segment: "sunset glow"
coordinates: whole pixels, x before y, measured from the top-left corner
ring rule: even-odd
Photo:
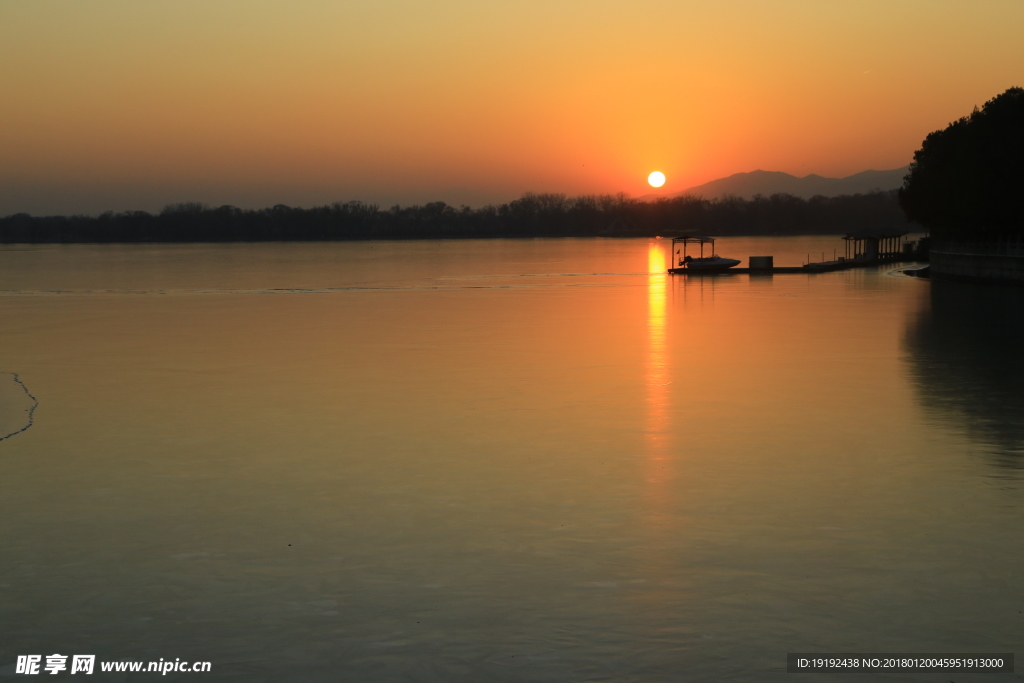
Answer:
[[[525,192],[645,195],[652,159],[679,191],[733,173],[761,169],[831,176],[904,166],[926,135],[1019,81],[1024,50],[1016,29],[1024,23],[1024,3],[841,2],[604,4],[582,10],[575,2],[473,3],[451,0],[421,6],[386,2],[185,2],[105,0],[87,3],[58,0],[48,3],[0,2],[0,82],[6,106],[0,107],[0,214],[155,209],[169,202],[192,201],[257,208],[281,203],[304,206],[356,199],[385,206],[436,201],[475,206],[517,198]]]

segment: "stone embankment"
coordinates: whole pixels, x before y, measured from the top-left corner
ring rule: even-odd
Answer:
[[[1024,283],[1024,240],[998,242],[946,242],[933,244],[930,253],[930,276],[940,277],[982,281]]]

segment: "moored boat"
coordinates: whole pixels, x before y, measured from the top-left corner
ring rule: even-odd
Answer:
[[[714,253],[714,238],[702,236],[683,236],[672,239],[673,264],[676,264],[667,271],[670,273],[684,273],[690,271],[723,271],[740,264],[739,260],[722,257]],[[700,245],[700,256],[692,256],[687,253],[688,245]],[[705,245],[710,245],[711,256],[704,256]]]
[[[720,270],[730,268],[739,264],[740,260],[726,258],[715,255],[709,257],[699,258],[685,257],[683,261],[683,267],[690,269],[715,270]]]

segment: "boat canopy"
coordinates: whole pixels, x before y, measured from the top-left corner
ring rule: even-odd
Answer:
[[[704,236],[692,236],[686,235],[678,237],[672,239],[672,243],[695,244],[714,244],[715,238]]]

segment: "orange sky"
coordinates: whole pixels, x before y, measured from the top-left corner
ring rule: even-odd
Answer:
[[[646,175],[657,168],[667,174],[666,194],[733,173],[761,169],[833,176],[906,165],[924,136],[1024,79],[1024,3],[1017,0],[966,3],[941,1],[638,1],[320,0],[121,0],[0,2],[0,214],[157,210],[166,203],[190,200],[255,208],[282,203],[303,206],[355,199],[389,205],[439,200],[474,205],[511,200],[525,191],[647,194]]]

